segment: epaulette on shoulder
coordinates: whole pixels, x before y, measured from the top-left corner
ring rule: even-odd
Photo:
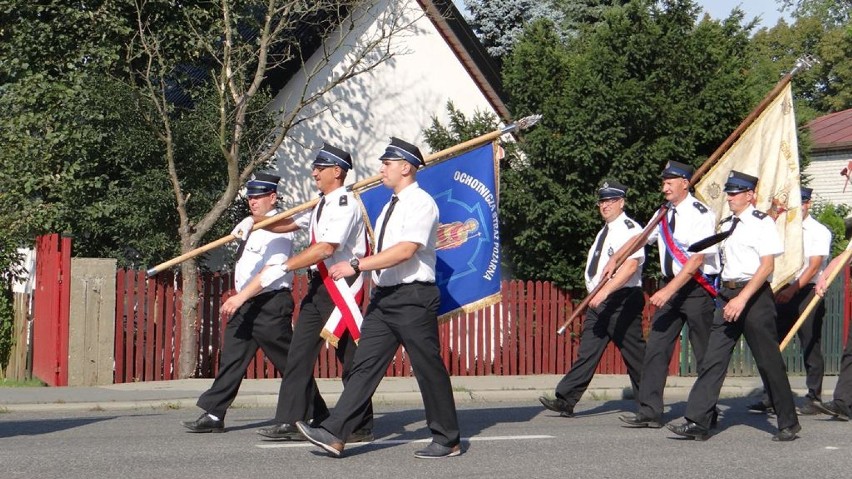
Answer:
[[[346,194],[345,194],[341,196],[339,200],[339,206],[347,206],[348,204],[348,198]]]
[[[753,216],[754,216],[757,218],[762,220],[763,218],[767,217],[767,213],[762,212],[758,210],[754,210],[753,212]]]
[[[724,218],[720,221],[720,225],[725,223],[726,222],[731,221],[733,217],[733,215],[729,215],[729,216]]]
[[[708,212],[708,210],[706,206],[701,203],[697,201],[693,203],[693,205],[700,213],[704,214]]]
[[[634,222],[629,219],[625,219],[624,221],[628,229],[631,229],[635,227],[635,226]]]

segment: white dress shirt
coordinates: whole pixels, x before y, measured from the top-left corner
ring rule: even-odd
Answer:
[[[353,194],[347,192],[345,187],[341,186],[323,197],[325,202],[318,222],[316,218],[319,207],[319,202],[314,207],[310,214],[304,214],[294,218],[294,222],[302,229],[308,229],[311,240],[338,245],[330,257],[324,260],[327,268],[341,261],[349,262],[354,257],[362,258],[365,254],[367,245],[366,232],[359,202]]]
[[[689,193],[677,206],[673,207],[674,213],[670,210],[665,213],[669,216],[666,220],[670,222],[673,214],[676,218],[673,236],[674,241],[684,252],[687,257],[693,254],[688,252],[687,248],[698,241],[715,234],[715,214],[704,204],[699,201]],[[718,245],[713,245],[700,252],[705,255],[700,269],[705,274],[710,275],[719,274]],[[665,243],[658,226],[654,228],[648,238],[648,244],[657,240],[661,269],[665,273],[663,266],[665,260],[666,248]],[[676,276],[682,268],[673,254],[672,269],[672,275]]]
[[[721,246],[723,266],[721,276],[723,281],[748,282],[754,275],[760,265],[760,258],[766,256],[777,256],[783,253],[784,247],[776,228],[774,220],[766,214],[756,210],[751,204],[736,217],[741,221],[731,235],[722,242]],[[733,223],[733,216],[723,220],[720,226],[720,231],[729,231]],[[771,282],[772,274],[766,280]]]
[[[817,256],[822,256],[823,260],[817,273],[813,276],[809,282],[811,284],[815,284],[827,265],[830,257],[832,238],[832,234],[830,230],[822,224],[817,221],[809,214],[802,222],[803,232],[803,244],[804,260],[802,268],[797,274],[794,280],[797,280],[808,266],[810,257]]]
[[[387,249],[400,242],[411,242],[421,245],[411,258],[395,266],[380,271],[373,271],[373,280],[380,287],[390,286],[418,281],[425,282],[435,282],[435,273],[436,255],[435,251],[438,225],[438,208],[433,198],[415,182],[406,187],[397,194],[398,200],[386,226],[381,249]],[[390,204],[390,201],[383,208],[375,224],[375,234],[376,248],[378,248],[378,240],[382,234],[381,227]]]
[[[266,266],[284,263],[291,256],[293,247],[293,233],[275,233],[262,229],[257,229],[248,236],[242,255],[236,262],[234,273],[235,287],[237,292],[241,291],[246,284]],[[264,288],[262,293],[279,289],[290,286],[293,274],[289,272]],[[277,209],[265,214],[270,217],[278,213]]]
[[[587,289],[590,293],[600,281],[602,271],[612,255],[635,236],[641,233],[642,229],[636,221],[629,219],[623,211],[619,216],[607,224],[608,232],[603,244],[599,261],[593,276],[589,277],[588,270],[599,238],[603,230],[599,231],[589,251],[585,268],[585,278]],[[627,259],[638,259],[639,267],[622,287],[630,287],[641,286],[642,267],[645,257],[644,248],[640,248]]]

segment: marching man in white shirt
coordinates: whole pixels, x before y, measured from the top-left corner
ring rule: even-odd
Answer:
[[[329,268],[332,278],[339,279],[371,270],[376,287],[365,317],[360,341],[349,381],[330,417],[318,425],[312,426],[300,421],[296,425],[309,441],[337,458],[343,453],[344,441],[358,426],[359,419],[367,407],[399,345],[405,348],[421,391],[428,426],[432,434],[432,443],[414,453],[416,458],[431,459],[458,456],[461,452],[459,427],[450,378],[440,354],[437,317],[440,295],[435,279],[438,208],[432,197],[420,188],[416,180],[417,169],[425,164],[422,154],[416,146],[393,137],[380,159],[383,165],[380,170],[383,184],[395,193],[377,220],[376,253],[360,260],[342,261]]]
[[[280,372],[285,370],[292,333],[292,317],[294,303],[291,291],[292,274],[283,274],[263,287],[249,288],[252,284],[260,284],[260,275],[272,265],[284,262],[292,254],[293,238],[292,233],[276,233],[263,230],[251,231],[255,217],[272,216],[276,214],[278,176],[258,173],[247,184],[248,203],[252,214],[237,225],[231,234],[243,239],[239,247],[234,273],[236,294],[222,305],[220,312],[227,322],[223,336],[224,340],[218,373],[210,389],[200,396],[196,404],[205,411],[197,420],[184,422],[185,427],[194,433],[224,432],[224,415],[235,398],[250,362],[259,347]]]

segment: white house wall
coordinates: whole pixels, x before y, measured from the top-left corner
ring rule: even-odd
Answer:
[[[804,171],[804,175],[810,179],[808,186],[814,189],[814,194],[817,201],[826,201],[837,205],[842,204],[852,205],[852,184],[845,185],[846,179],[839,174],[843,169],[848,167],[852,157],[852,150],[814,154],[809,165]]]
[[[303,122],[294,129],[279,150],[277,166],[285,187],[281,188],[287,206],[296,205],[316,196],[315,184],[310,178],[310,163],[324,140],[352,152],[355,164],[354,174],[347,178],[347,184],[378,174],[380,163],[378,159],[392,135],[418,145],[426,155],[429,151],[421,132],[430,125],[433,114],[446,124],[446,104],[449,99],[459,109],[469,115],[476,111],[493,111],[486,98],[468,74],[416,1],[398,1],[379,1],[377,12],[386,13],[401,8],[412,27],[392,41],[395,57],[371,71],[363,74],[330,91],[322,104],[313,109],[318,115]],[[289,107],[304,86],[304,74],[296,75],[276,96],[275,108]],[[340,53],[315,77],[324,83],[334,70],[339,72],[345,57]],[[355,33],[366,39],[375,34],[380,20],[374,20]],[[311,59],[308,66],[318,64],[320,52]],[[315,91],[322,85],[317,81],[309,87]]]

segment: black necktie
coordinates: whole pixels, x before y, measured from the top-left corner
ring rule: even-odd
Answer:
[[[238,262],[243,254],[247,243],[248,238],[249,238],[252,233],[252,232],[251,228],[246,235],[244,240],[242,240],[242,241],[237,249],[235,262]]]
[[[731,235],[740,221],[738,217],[734,217],[732,220],[732,225],[730,229],[724,232],[718,233],[703,239],[691,245],[688,249],[688,251],[695,253],[703,250],[722,241]]]
[[[317,223],[319,222],[326,199],[324,195],[320,200],[319,205],[317,210],[316,219]]]
[[[592,258],[587,269],[587,273],[590,278],[594,278],[596,273],[604,243],[608,233],[608,225],[605,225],[600,234],[594,250]]]
[[[665,277],[670,278],[674,277],[673,268],[673,258],[670,249],[666,248],[665,252],[664,263],[664,271],[663,273]],[[668,228],[673,237],[676,219],[676,211],[673,206],[671,209],[671,218],[668,224]]]
[[[382,251],[383,244],[383,240],[385,233],[386,228],[389,219],[393,211],[398,200],[398,196],[393,195],[390,202],[390,205],[383,219],[380,232],[379,237],[377,244],[377,253]]]

